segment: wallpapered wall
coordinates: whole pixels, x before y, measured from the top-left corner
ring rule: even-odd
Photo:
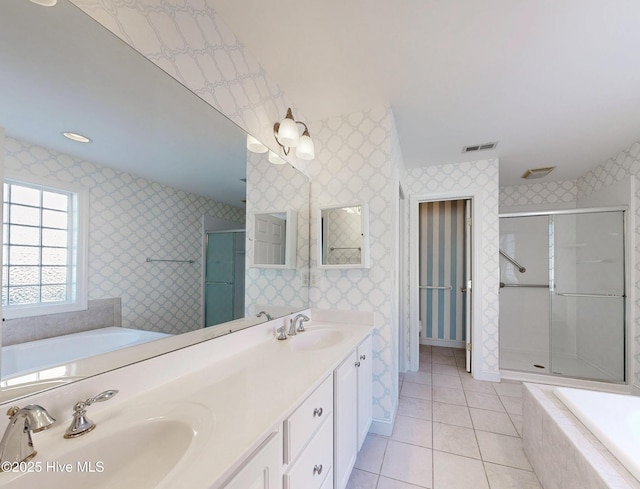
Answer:
[[[475,319],[480,337],[473,337],[473,349],[480,348],[481,363],[474,366],[474,375],[487,378],[495,378],[499,375],[498,326],[499,304],[498,300],[499,280],[499,256],[498,252],[499,232],[498,205],[499,195],[498,160],[482,160],[457,164],[449,164],[423,168],[408,169],[403,184],[409,195],[427,195],[453,191],[464,197],[464,192],[470,189],[480,190],[480,194],[475,204],[481,215],[473,215],[474,234],[479,232],[480,246],[475,252],[479,275],[473,278],[473,285],[480,302],[481,316]]]
[[[399,159],[391,156],[393,133],[392,114],[390,108],[382,107],[355,113],[310,124],[317,142],[317,156],[311,168],[311,219],[316,224],[320,207],[361,202],[369,203],[371,269],[317,270],[318,245],[317,226],[311,226],[311,273],[317,277],[317,283],[310,288],[310,301],[313,308],[370,311],[374,312],[374,324],[377,329],[373,339],[374,417],[377,421],[391,422],[395,413],[398,395],[397,334],[397,268],[396,257],[398,174]]]
[[[574,181],[556,182],[544,182],[528,185],[521,185],[513,187],[501,187],[500,192],[500,204],[507,206],[536,206],[542,203],[573,203],[573,207],[579,204],[580,200],[603,190],[628,178],[633,178],[635,182],[635,194],[632,202],[635,214],[635,230],[636,242],[631,259],[636,278],[635,283],[635,302],[633,306],[633,316],[630,326],[630,334],[634,338],[633,353],[632,381],[636,389],[640,389],[640,279],[640,238],[640,182],[640,142],[636,142],[629,147]]]
[[[269,77],[259,63],[230,30],[225,23],[204,0],[156,0],[152,2],[137,0],[69,0],[225,115],[274,151],[279,152],[272,130],[273,124],[284,117],[287,107],[291,107],[297,119],[305,120],[304,116]],[[297,168],[307,173],[308,163],[289,155],[288,160]]]
[[[89,241],[88,296],[90,300],[113,298],[122,298],[122,326],[174,334],[184,333],[201,327],[202,277],[202,214],[209,215],[241,223],[245,220],[244,210],[140,178],[136,176],[72,157],[43,147],[8,137],[5,142],[5,171],[40,177],[80,185],[89,190]],[[196,263],[145,263],[147,257],[159,259],[193,259]]]
[[[247,152],[247,234],[248,240],[246,258],[246,288],[245,292],[246,314],[250,316],[264,309],[274,316],[308,308],[309,303],[308,284],[309,249],[309,201],[310,185],[308,177],[289,165],[274,165],[267,160],[267,153],[259,154]],[[250,268],[250,259],[253,249],[252,240],[254,225],[252,214],[277,211],[284,211],[292,209],[297,212],[296,255],[296,269],[284,269]]]

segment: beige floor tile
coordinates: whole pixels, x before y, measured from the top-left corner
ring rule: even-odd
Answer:
[[[466,394],[466,399],[469,406],[476,408],[496,411],[501,412],[505,412],[505,408],[497,395],[486,394],[472,391],[468,391]]]
[[[427,400],[420,399],[409,397],[400,396],[397,415],[400,415],[424,419],[432,420],[432,402]]]
[[[388,441],[386,437],[381,437],[369,434],[366,438],[360,451],[357,456],[355,467],[362,470],[378,474],[380,473],[381,467]]]
[[[435,386],[446,387],[451,388],[462,389],[462,384],[460,380],[459,376],[446,375],[440,374],[432,373],[432,384]]]
[[[431,376],[431,372],[421,371],[420,370],[416,372],[406,372],[404,375],[404,381],[423,384],[432,384]]]
[[[453,357],[454,355],[454,348],[437,346],[432,346],[431,350],[433,354],[437,354],[443,356]]]
[[[455,358],[452,356],[446,356],[439,354],[434,353],[431,358],[432,364],[439,364],[452,366],[456,366]]]
[[[420,446],[428,448],[432,448],[432,421],[410,417],[397,415],[395,422],[393,432],[390,439],[402,442]]]
[[[482,381],[477,380],[472,378],[470,374],[461,374],[460,376],[461,382],[465,391],[471,391],[484,393],[489,394],[495,394],[495,391],[493,387],[492,382]]]
[[[485,461],[531,471],[532,468],[524,452],[522,441],[520,438],[499,434],[480,431],[475,431],[483,460]],[[434,427],[434,442],[435,440],[435,425]]]
[[[509,414],[510,417],[512,422],[520,437],[522,437],[523,430],[522,427],[523,419],[522,415],[518,414]]]
[[[487,479],[482,461],[448,453],[434,451],[433,469],[434,475],[434,489],[489,489]]]
[[[450,375],[459,376],[459,372],[457,366],[447,365],[435,363],[432,366],[432,373],[437,374]]]
[[[473,426],[470,415],[469,410],[466,406],[433,402],[433,421],[460,426],[468,428],[473,428]]]
[[[432,367],[430,359],[426,361],[425,361],[421,358],[419,362],[419,366],[418,371],[423,372],[427,372],[431,373]]]
[[[381,473],[382,476],[425,487],[432,487],[432,450],[427,448],[417,446],[389,440],[383,463]]]
[[[500,399],[505,409],[509,414],[522,415],[522,409],[523,405],[522,403],[522,399],[520,398],[501,396]]]
[[[425,486],[419,486],[400,481],[384,477],[381,476],[379,479],[377,489],[421,489]]]
[[[474,408],[470,408],[470,412],[473,423],[473,427],[477,430],[485,431],[513,436],[519,436],[508,414],[503,412],[488,411],[488,410]]]
[[[480,458],[480,453],[475,434],[473,429],[440,423],[433,422],[433,448],[437,450],[473,458]]]
[[[376,489],[378,481],[379,475],[360,470],[354,468],[347,484],[346,489]]]
[[[531,472],[486,462],[484,464],[491,489],[543,489],[535,474]]]
[[[455,404],[465,406],[467,405],[466,399],[463,390],[455,389],[445,387],[441,387],[433,386],[433,400],[439,402],[451,404]]]
[[[411,397],[426,400],[432,400],[431,388],[432,389],[431,385],[425,384],[421,384],[410,382],[404,381],[400,393],[400,395],[407,397]]]
[[[500,383],[494,383],[493,385],[494,389],[499,396],[504,396],[522,398],[522,383],[512,383],[502,382]]]

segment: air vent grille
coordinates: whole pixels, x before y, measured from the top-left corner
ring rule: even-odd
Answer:
[[[497,141],[495,142],[489,142],[480,144],[465,146],[463,147],[462,152],[463,153],[473,152],[478,151],[495,149],[498,143]]]

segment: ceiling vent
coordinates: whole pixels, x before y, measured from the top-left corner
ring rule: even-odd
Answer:
[[[495,142],[489,142],[481,144],[465,146],[463,148],[462,153],[474,152],[477,151],[486,150],[490,150],[495,149],[498,143],[497,141]]]
[[[520,178],[527,179],[536,179],[541,178],[547,175],[553,171],[557,167],[545,167],[533,169],[528,169]]]

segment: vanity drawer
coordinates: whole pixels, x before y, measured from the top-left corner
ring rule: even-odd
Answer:
[[[285,489],[321,489],[328,475],[332,476],[333,454],[333,420],[331,414],[324,421],[319,431],[313,438],[296,461],[284,475],[284,485]]]
[[[331,374],[302,404],[284,423],[284,435],[285,439],[284,460],[286,464],[291,463],[297,456],[326,419],[332,417],[333,407],[333,378]]]

